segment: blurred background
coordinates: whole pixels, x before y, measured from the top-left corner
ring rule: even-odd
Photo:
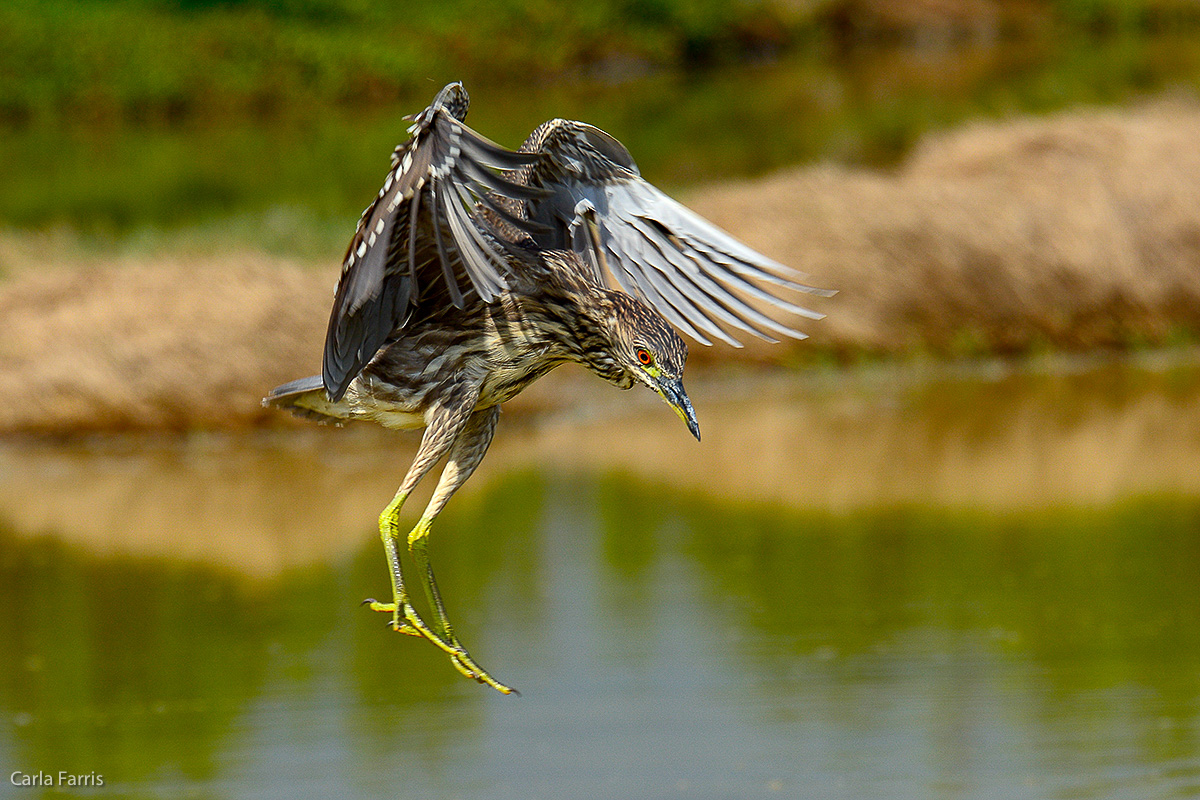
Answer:
[[[0,796],[534,798],[1163,798],[1200,796],[1200,5],[1192,0],[633,0],[380,3],[360,0],[7,0],[0,13],[0,517]],[[647,178],[758,249],[838,291],[800,344],[692,350],[688,384],[705,438],[699,446],[649,392],[622,393],[573,368],[546,377],[510,405],[488,459],[439,520],[431,549],[458,634],[482,663],[525,696],[504,698],[459,677],[432,646],[390,633],[357,602],[387,589],[375,522],[415,452],[415,435],[306,426],[259,407],[271,386],[319,371],[321,342],[342,253],[413,113],[452,79],[472,92],[471,126],[509,148],[549,117],[584,119],[624,141]],[[101,775],[104,786],[16,788],[12,773],[58,775]]]

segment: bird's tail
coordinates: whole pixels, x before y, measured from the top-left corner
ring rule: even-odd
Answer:
[[[316,375],[292,381],[272,389],[262,403],[266,407],[273,407],[291,411],[294,415],[322,422],[340,423],[351,418],[353,414],[351,407],[345,401],[331,402],[325,391],[322,376]]]

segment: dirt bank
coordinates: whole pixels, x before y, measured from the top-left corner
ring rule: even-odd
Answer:
[[[1134,111],[1090,111],[998,124],[980,124],[926,141],[897,173],[885,175],[828,167],[793,171],[763,181],[713,190],[690,199],[693,206],[770,254],[805,271],[841,294],[820,306],[829,318],[809,327],[816,347],[891,353],[922,348],[940,353],[1015,352],[1044,347],[1075,349],[1161,343],[1196,335],[1200,322],[1200,108],[1161,103]]]
[[[685,199],[696,209],[765,252],[808,273],[815,283],[841,292],[831,300],[811,300],[828,319],[807,325],[812,341],[784,347],[752,346],[741,352],[693,348],[695,361],[734,357],[785,361],[805,353],[1017,352],[1046,347],[1072,349],[1164,343],[1196,336],[1200,320],[1200,107],[1165,102],[1131,111],[1082,111],[1047,119],[977,125],[927,141],[897,173],[883,174],[829,167],[805,168],[758,181],[701,190]],[[10,235],[0,240],[0,338],[0,431],[73,432],[83,430],[241,426],[272,418],[257,402],[270,386],[316,371],[337,264],[315,267],[253,253],[100,260],[42,240]]]

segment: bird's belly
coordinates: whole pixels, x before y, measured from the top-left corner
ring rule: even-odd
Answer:
[[[426,418],[424,414],[420,413],[376,407],[369,412],[372,420],[386,428],[393,429],[413,429],[425,427],[426,423]]]
[[[362,375],[352,383],[344,401],[353,409],[353,418],[369,420],[391,429],[412,429],[424,427],[427,423],[426,412],[430,404],[429,399],[423,392],[417,391],[412,387],[378,379],[374,376]]]

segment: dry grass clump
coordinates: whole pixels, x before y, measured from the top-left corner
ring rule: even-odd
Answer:
[[[331,291],[329,277],[259,254],[214,259],[170,259],[151,264],[129,259],[113,264],[23,273],[0,287],[0,394],[10,401],[0,406],[0,431],[67,432],[139,428],[166,429],[252,423],[269,413],[259,407],[262,395],[274,385],[320,369],[320,350]]]
[[[1046,119],[980,124],[929,140],[893,175],[822,166],[695,193],[688,204],[763,251],[810,274],[815,284],[840,290],[832,299],[804,298],[828,318],[805,326],[813,341],[789,347],[751,346],[739,357],[783,359],[790,353],[1020,352],[1043,347],[1074,349],[1165,343],[1200,330],[1200,108],[1165,103],[1130,111],[1083,111]],[[108,264],[62,256],[54,269],[32,267],[47,249],[10,236],[0,238],[0,266],[10,276],[0,287],[0,392],[10,401],[0,407],[0,431],[53,431],[243,425],[266,419],[258,399],[277,383],[316,372],[337,264],[317,270],[256,254],[123,259]],[[693,347],[693,354],[734,355],[728,351]]]
[[[1192,106],[1161,104],[1134,111],[1083,111],[1051,118],[976,125],[926,141],[896,174],[877,174],[831,167],[803,169],[693,197],[692,205],[766,252],[809,273],[821,285],[841,290],[838,296],[819,305],[829,318],[809,327],[816,345],[847,351],[1016,352],[1045,346],[1074,349],[1160,343],[1200,330],[1200,147],[1200,111]]]

